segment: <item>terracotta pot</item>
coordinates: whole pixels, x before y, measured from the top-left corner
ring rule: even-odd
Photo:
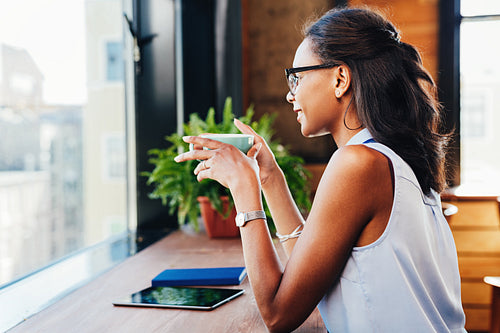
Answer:
[[[235,224],[236,211],[234,207],[229,215],[226,219],[219,213],[215,209],[207,197],[201,196],[197,198],[200,205],[201,216],[207,233],[210,238],[233,238],[239,236],[239,228]],[[222,197],[224,212],[227,212],[229,204],[229,197]]]

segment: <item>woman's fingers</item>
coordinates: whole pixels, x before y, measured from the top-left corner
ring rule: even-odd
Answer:
[[[208,169],[208,165],[207,167],[206,162],[208,160],[202,160],[196,167],[194,171],[194,174],[197,175],[202,171],[206,170]]]
[[[257,133],[248,125],[245,124],[239,120],[235,118],[234,121],[235,126],[243,133],[246,134],[255,135],[253,136],[259,137]]]
[[[246,156],[234,146],[217,141],[204,138],[187,136],[183,138],[184,141],[191,144],[196,147],[199,146],[210,148],[209,150],[193,150],[180,154],[173,159],[177,162],[182,162],[192,160],[200,160],[194,171],[198,181],[205,179],[211,179],[215,180],[225,187],[229,187],[236,179],[240,179],[242,169],[246,173],[251,171],[258,173],[258,168],[255,160],[264,143],[258,142],[250,148]]]
[[[259,142],[251,147],[247,153],[247,156],[256,159],[262,147],[262,143]]]
[[[201,162],[195,167],[194,173],[199,181],[207,178],[216,180],[224,186],[228,186],[229,177],[237,167],[246,158],[240,159],[245,155],[235,147],[215,140],[194,136],[186,136],[182,139],[191,145],[195,149],[183,153],[173,158],[177,162],[183,162],[191,160],[197,160]],[[255,160],[265,144],[261,138],[249,127],[238,121],[242,131],[252,135],[259,139],[250,149],[247,153],[247,157]],[[208,148],[203,150],[202,146]]]
[[[208,150],[193,150],[181,154],[175,157],[173,161],[180,162],[184,162],[190,160],[205,160],[211,157],[213,153],[212,151]]]
[[[211,149],[215,149],[219,148],[223,145],[224,145],[222,142],[198,136],[185,136],[182,138],[184,142],[192,144],[196,147],[205,147]]]
[[[175,157],[174,160],[177,162],[182,162],[190,160],[204,160],[210,158],[214,152],[202,148],[205,147],[213,150],[222,147],[224,144],[218,141],[213,140],[196,136],[183,136],[183,141],[190,144],[191,148],[192,147],[190,151],[183,153]]]

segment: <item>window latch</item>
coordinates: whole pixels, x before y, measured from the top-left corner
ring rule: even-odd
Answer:
[[[139,36],[138,29],[135,29],[132,21],[128,17],[126,13],[123,13],[124,17],[128,25],[129,30],[133,38],[133,58],[135,65],[136,70],[136,74],[141,74],[142,70],[142,64],[141,57],[143,46],[150,43],[158,34],[150,34],[143,37]]]

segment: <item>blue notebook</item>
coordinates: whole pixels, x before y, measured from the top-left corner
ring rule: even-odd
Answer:
[[[152,281],[152,286],[202,286],[225,285],[239,285],[247,275],[245,267],[219,267],[217,268],[202,268],[180,269],[166,269],[156,276]]]

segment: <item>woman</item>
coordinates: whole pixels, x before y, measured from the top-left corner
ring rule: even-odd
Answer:
[[[304,40],[297,49],[292,68],[286,71],[289,88],[287,99],[292,105],[304,136],[332,135],[339,148],[332,156],[319,183],[312,208],[305,223],[294,202],[283,175],[266,143],[249,127],[235,120],[240,131],[255,135],[256,145],[245,155],[232,146],[197,137],[186,137],[184,141],[212,150],[195,150],[175,157],[178,162],[194,159],[202,160],[195,171],[199,180],[207,178],[215,179],[230,189],[239,213],[239,223],[246,267],[260,312],[270,331],[291,331],[300,325],[318,305],[329,332],[463,332],[465,319],[460,298],[460,282],[455,245],[450,231],[441,211],[439,193],[445,187],[444,156],[447,136],[440,134],[440,115],[433,80],[423,67],[420,56],[414,47],[400,41],[396,28],[381,16],[367,9],[331,10],[307,28]],[[280,237],[288,255],[286,267],[281,266],[262,214],[261,191],[267,200]]]

